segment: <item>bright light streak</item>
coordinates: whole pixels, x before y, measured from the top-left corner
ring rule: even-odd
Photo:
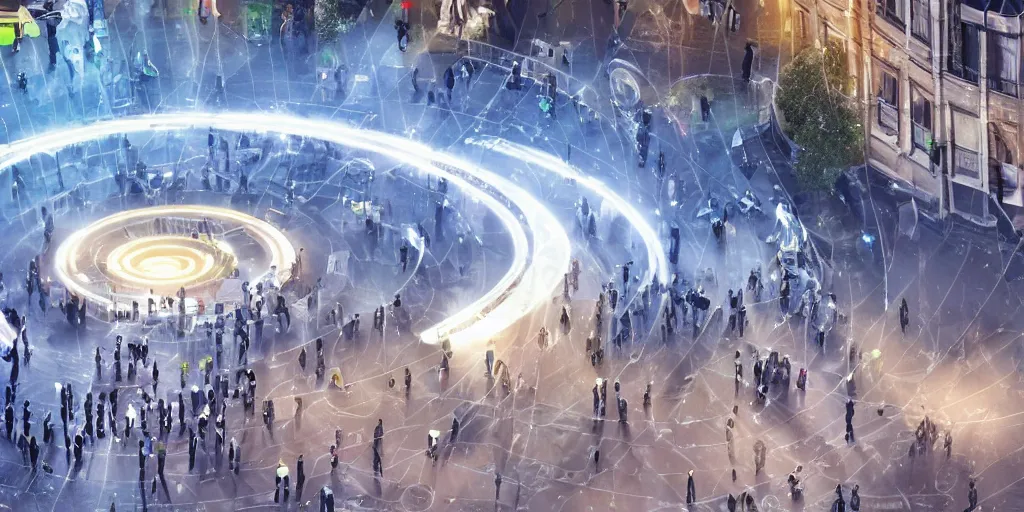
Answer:
[[[549,300],[569,265],[571,252],[568,237],[552,213],[530,194],[501,176],[420,143],[398,136],[363,129],[328,120],[311,119],[270,113],[212,113],[158,114],[109,120],[83,126],[54,131],[12,143],[0,152],[0,169],[6,169],[37,154],[105,137],[138,132],[185,130],[209,128],[242,132],[275,133],[312,138],[384,155],[427,173],[445,178],[485,205],[498,216],[513,239],[514,257],[511,267],[493,288],[470,305],[420,334],[422,342],[437,343],[447,338],[453,346],[491,338]],[[480,184],[503,195],[519,209],[533,236],[533,247],[527,262],[528,240],[517,218],[500,201],[478,189]]]
[[[77,265],[80,255],[87,251],[86,247],[102,239],[105,234],[128,225],[160,218],[185,218],[199,221],[206,220],[220,221],[243,227],[267,252],[271,265],[278,267],[277,278],[281,283],[288,280],[292,263],[296,260],[296,252],[287,237],[271,224],[246,214],[225,208],[196,205],[177,205],[128,210],[110,215],[72,233],[57,249],[54,259],[57,278],[72,292],[106,308],[112,308],[114,303],[109,296],[101,295],[83,285]],[[158,287],[169,282],[177,286],[189,286],[185,284],[207,280],[215,270],[212,258],[206,261],[210,253],[198,250],[197,245],[206,243],[182,237],[155,236],[139,238],[125,243],[111,251],[106,262],[112,277],[142,288]],[[121,299],[144,302],[148,295],[120,296]],[[222,245],[217,249],[232,254],[229,247]],[[153,274],[163,272],[163,277]]]
[[[642,215],[632,205],[595,177],[586,175],[552,154],[510,142],[504,139],[489,138],[482,140],[466,139],[467,143],[479,145],[552,172],[564,178],[571,179],[599,196],[622,214],[643,239],[648,257],[648,264],[639,288],[643,288],[652,283],[655,276],[663,283],[668,283],[670,272],[665,250],[656,232]]]

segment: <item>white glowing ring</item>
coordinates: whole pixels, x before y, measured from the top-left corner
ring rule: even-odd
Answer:
[[[125,226],[166,218],[216,221],[241,227],[265,250],[271,266],[277,266],[277,278],[282,284],[290,278],[291,265],[296,261],[296,252],[287,237],[271,224],[246,214],[225,208],[196,205],[177,205],[135,209],[112,214],[72,233],[58,248],[54,256],[56,277],[69,291],[103,307],[112,308],[115,302],[108,296],[97,293],[82,282],[78,261],[88,246],[108,233],[121,229]],[[208,243],[174,236],[152,236],[126,242],[115,248],[107,256],[107,273],[114,278],[144,289],[149,287],[188,286],[208,282],[219,276],[214,254],[219,251],[233,256],[233,252],[227,245],[222,243],[208,251],[201,251],[196,244]],[[126,300],[144,301],[148,295],[135,294],[131,296],[118,296]],[[172,254],[155,255],[147,252],[161,248]],[[161,269],[168,271],[164,276],[155,271]]]
[[[11,143],[1,155],[0,169],[6,169],[39,153],[114,135],[147,131],[162,131],[207,128],[244,132],[269,132],[312,138],[385,155],[428,173],[443,177],[489,207],[501,220],[513,238],[514,258],[511,267],[495,287],[467,307],[420,333],[422,342],[435,343],[448,338],[453,346],[492,338],[533,310],[549,301],[569,266],[571,250],[568,237],[552,213],[531,195],[501,176],[420,143],[399,136],[358,128],[333,121],[257,112],[229,113],[157,114],[103,121],[85,126],[52,131]],[[468,179],[480,182],[501,193],[518,207],[533,236],[533,246],[528,259],[526,251],[528,242],[517,219],[497,200],[473,186]]]
[[[551,154],[508,141],[504,139],[488,138],[484,140],[467,139],[467,143],[476,144],[491,150],[501,153],[525,163],[534,165],[565,178],[570,179],[599,196],[626,219],[638,233],[644,242],[648,260],[647,268],[637,289],[642,289],[653,282],[656,276],[661,283],[669,283],[670,269],[663,244],[655,231],[640,212],[635,209],[632,205],[595,177],[582,173],[572,166]]]
[[[107,254],[104,272],[112,281],[130,283],[140,288],[156,287],[169,288],[176,292],[179,287],[201,286],[227,276],[237,266],[237,259],[227,244],[222,242],[214,244],[187,236],[164,236],[139,237],[121,244]]]

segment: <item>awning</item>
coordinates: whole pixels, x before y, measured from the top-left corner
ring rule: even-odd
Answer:
[[[12,46],[16,38],[15,29],[15,25],[20,24],[22,28],[22,33],[23,37],[38,37],[41,31],[32,16],[25,7],[19,7],[17,11],[7,10],[4,5],[0,3],[0,46]],[[2,2],[7,0],[0,0]]]

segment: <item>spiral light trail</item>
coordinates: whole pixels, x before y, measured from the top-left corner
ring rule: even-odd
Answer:
[[[491,290],[464,308],[419,334],[424,343],[437,343],[448,338],[453,346],[484,340],[496,335],[536,308],[550,300],[570,262],[571,249],[567,234],[552,213],[532,195],[499,175],[420,143],[398,136],[359,128],[331,121],[276,114],[235,112],[217,113],[158,114],[102,121],[84,126],[52,131],[12,143],[0,151],[0,169],[5,169],[36,154],[105,137],[138,132],[186,130],[204,128],[242,132],[273,133],[311,138],[384,155],[427,173],[443,177],[489,207],[497,215],[513,238],[514,258],[511,267]],[[533,236],[532,249],[515,216],[481,187],[498,192],[516,206]]]

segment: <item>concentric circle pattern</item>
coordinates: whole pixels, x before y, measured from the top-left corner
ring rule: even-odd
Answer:
[[[184,286],[187,296],[215,300],[223,281],[237,269],[243,271],[241,277],[251,280],[270,280],[279,285],[289,280],[296,252],[284,234],[269,223],[247,214],[224,208],[192,205],[143,208],[113,214],[76,231],[61,243],[55,255],[55,269],[58,280],[70,291],[108,310],[120,303],[122,308],[135,301],[142,303],[152,295],[173,296]],[[245,269],[238,269],[241,258],[246,262]]]
[[[106,266],[102,270],[112,282],[130,283],[139,287],[150,287],[164,290],[205,285],[228,276],[237,265],[237,259],[227,244],[183,236],[148,236],[129,241],[115,248],[106,255]]]

